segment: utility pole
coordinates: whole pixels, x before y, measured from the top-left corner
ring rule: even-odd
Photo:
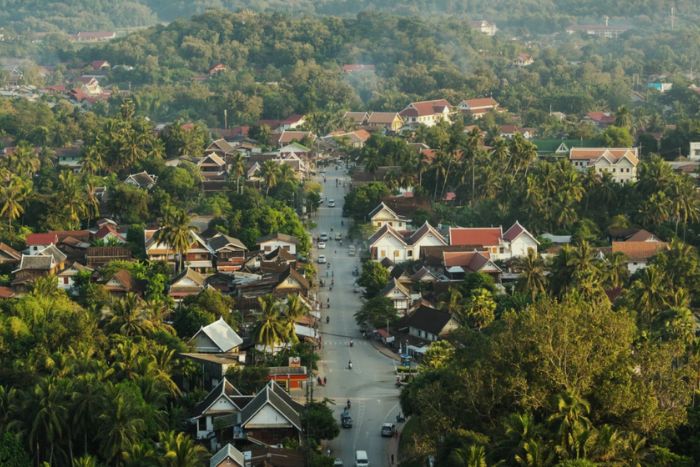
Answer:
[[[227,129],[228,127],[227,121],[228,119],[228,114],[227,109],[224,109],[224,129]]]
[[[673,5],[671,8],[671,27],[672,31],[675,30],[675,8]]]

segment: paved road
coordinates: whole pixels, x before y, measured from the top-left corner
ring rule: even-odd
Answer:
[[[367,450],[371,466],[389,466],[389,452],[397,440],[380,437],[381,423],[394,421],[399,409],[398,391],[394,385],[394,361],[376,350],[369,342],[363,339],[355,322],[354,314],[361,306],[360,295],[353,293],[353,284],[356,278],[352,274],[353,269],[360,264],[359,259],[348,255],[347,241],[342,247],[336,240],[330,240],[325,250],[317,250],[316,254],[325,254],[331,266],[318,265],[320,278],[329,283],[331,278],[326,276],[326,271],[332,271],[335,284],[331,292],[326,285],[319,294],[324,305],[321,328],[323,343],[319,373],[327,378],[327,386],[318,390],[315,396],[326,397],[335,401],[334,412],[338,420],[347,400],[351,400],[351,414],[355,425],[350,429],[342,429],[341,434],[331,442],[332,456],[341,458],[346,466],[354,466],[354,454],[356,450]],[[316,237],[323,232],[334,235],[340,229],[345,236],[347,229],[341,226],[342,207],[346,188],[335,185],[338,178],[348,186],[350,181],[344,171],[336,171],[332,166],[326,173],[326,184],[320,176],[324,195],[336,202],[336,208],[328,208],[324,202],[316,219],[318,226],[312,233]],[[330,297],[330,309],[325,309],[325,302]],[[353,370],[346,368],[350,359],[353,363]],[[325,315],[330,315],[330,324],[325,323]],[[354,340],[354,347],[349,346],[350,337]]]

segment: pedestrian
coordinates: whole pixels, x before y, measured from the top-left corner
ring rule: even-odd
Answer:
[[[327,383],[327,377],[324,376],[323,381],[324,387]]]
[[[394,454],[391,454],[391,465],[395,464],[394,463]]]

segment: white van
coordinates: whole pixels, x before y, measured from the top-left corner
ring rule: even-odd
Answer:
[[[368,457],[366,451],[362,450],[358,450],[357,452],[356,450],[355,463],[355,467],[368,467],[369,465]]]

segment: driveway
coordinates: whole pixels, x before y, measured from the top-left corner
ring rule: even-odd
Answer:
[[[315,398],[327,397],[335,402],[334,412],[338,420],[347,400],[351,401],[350,411],[354,424],[351,429],[341,429],[341,434],[329,443],[333,457],[340,457],[346,466],[354,466],[354,454],[356,450],[366,450],[372,467],[390,465],[390,453],[395,451],[396,439],[381,438],[380,433],[381,423],[394,422],[399,410],[399,392],[394,383],[394,360],[376,350],[368,340],[363,338],[353,316],[362,304],[360,295],[353,293],[353,284],[356,278],[352,274],[353,268],[361,266],[358,256],[352,257],[348,255],[348,242],[343,240],[343,246],[331,239],[320,253],[326,255],[330,266],[318,265],[320,277],[327,285],[320,289],[319,297],[323,304],[321,332],[323,343],[319,365],[319,375],[327,377],[327,386],[315,389]],[[344,170],[335,170],[333,166],[327,171],[325,184],[322,176],[318,177],[323,187],[323,195],[335,200],[336,207],[330,209],[324,201],[316,220],[318,225],[312,233],[315,239],[322,231],[334,236],[340,229],[345,239],[348,225],[341,227],[342,207],[349,180]],[[335,283],[331,291],[328,286],[332,278]],[[348,363],[351,359],[354,369],[348,369]],[[330,309],[326,308],[327,298],[330,298]],[[330,316],[330,323],[325,323],[325,316]],[[354,339],[354,347],[349,346],[350,339]],[[336,180],[341,180],[337,187]]]

